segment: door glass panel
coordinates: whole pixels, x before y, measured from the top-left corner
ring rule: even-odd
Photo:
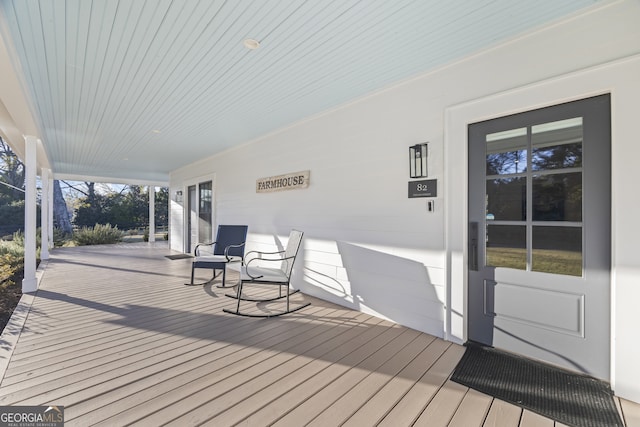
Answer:
[[[526,171],[527,161],[527,128],[520,128],[486,135],[486,172],[487,176],[509,174],[518,174]]]
[[[551,147],[540,148],[538,149],[534,148],[532,151],[532,170],[536,171],[575,167],[582,167],[582,143],[572,143]]]
[[[212,181],[200,183],[199,188],[199,242],[212,242]]]
[[[532,207],[532,216],[534,221],[571,221],[578,222],[582,221],[582,172],[575,172],[573,173],[565,173],[537,176],[533,176],[532,192],[533,190]]]
[[[194,249],[195,243],[197,243],[196,225],[197,217],[197,209],[196,186],[188,186],[188,207],[189,211],[188,218],[188,237],[187,248],[190,253]]]
[[[537,125],[532,127],[532,170],[536,171],[566,168],[582,167],[582,117],[569,119]]]
[[[492,224],[487,226],[486,245],[486,266],[511,268],[525,270],[527,262],[526,237],[526,226],[522,225],[496,225]]]
[[[580,227],[534,226],[531,221],[568,222],[581,223],[583,206],[582,193],[582,118],[578,117],[493,133],[486,135],[486,170],[485,199],[487,228],[486,243],[486,265],[490,266],[576,275],[582,275],[582,241]],[[491,223],[494,221],[514,221],[522,224]],[[527,243],[527,229],[534,240]],[[530,196],[531,206],[526,202]],[[527,260],[531,260],[531,265],[527,266]],[[561,241],[564,246],[557,246]]]
[[[486,189],[486,204],[487,210],[486,214],[487,220],[506,220],[521,221],[526,220],[526,177],[519,177],[517,178],[493,179],[487,180]]]
[[[532,256],[532,270],[534,271],[576,276],[582,276],[582,227],[568,227],[534,226],[532,232],[532,243],[533,247]]]

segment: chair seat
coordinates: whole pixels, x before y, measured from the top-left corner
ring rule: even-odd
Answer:
[[[249,267],[247,273],[247,267],[238,264],[230,265],[228,268],[241,273],[241,280],[246,281],[260,281],[280,283],[288,283],[288,277],[281,269],[277,268],[258,267],[252,266]]]

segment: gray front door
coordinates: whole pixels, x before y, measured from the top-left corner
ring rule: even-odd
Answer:
[[[469,195],[468,336],[470,340],[545,361],[606,380],[610,379],[610,206],[610,96],[603,95],[595,97],[469,125]]]

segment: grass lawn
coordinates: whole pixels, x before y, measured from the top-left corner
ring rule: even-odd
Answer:
[[[533,254],[533,271],[544,272],[582,277],[582,257],[580,252],[559,250],[550,250],[534,249]],[[502,248],[495,247],[491,248],[487,248],[487,265],[497,267],[513,268],[522,270],[526,270],[526,250],[515,248]]]

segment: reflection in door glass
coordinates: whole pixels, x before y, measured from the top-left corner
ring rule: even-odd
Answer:
[[[486,201],[487,209],[486,214],[488,218],[496,220],[502,220],[521,221],[526,220],[526,177],[519,177],[517,178],[493,179],[488,179],[486,185]]]
[[[486,246],[486,266],[511,268],[525,270],[527,262],[526,237],[526,226],[514,225],[492,225],[487,225]]]
[[[533,226],[533,233],[532,271],[543,272],[575,276],[582,276],[582,227],[559,227]]]
[[[538,125],[532,127],[532,169],[537,171],[558,169],[563,168],[573,168],[582,166],[582,140],[583,136],[582,121],[582,117],[546,123]]]
[[[486,136],[486,172],[487,176],[509,174],[520,174],[527,170],[527,128],[520,128],[511,130],[494,133]]]
[[[200,202],[199,209],[199,242],[211,242],[212,240],[212,181],[199,183],[199,198]]]
[[[573,173],[560,173],[538,176],[534,176],[532,188],[533,193],[532,204],[532,215],[534,221],[571,221],[578,222],[582,220],[582,172],[575,172]]]
[[[525,150],[519,150],[517,151],[510,151],[498,153],[488,153],[487,156],[486,163],[487,171],[486,169],[487,176],[493,175],[514,174],[518,174],[526,171],[527,151]]]

